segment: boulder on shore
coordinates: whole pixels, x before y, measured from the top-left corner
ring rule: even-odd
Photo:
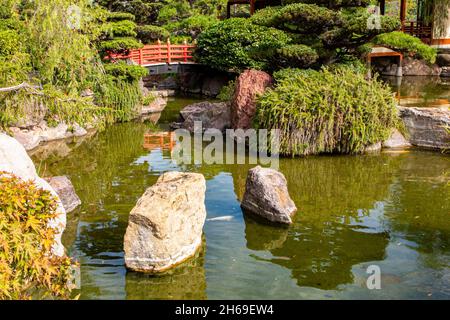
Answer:
[[[230,108],[228,104],[224,102],[217,103],[205,102],[194,103],[183,108],[180,112],[181,120],[182,122],[178,124],[173,124],[173,127],[183,128],[189,130],[190,132],[194,132],[194,122],[201,121],[203,131],[211,128],[223,131],[230,127],[231,123],[230,112]]]
[[[201,247],[202,239],[202,229],[206,218],[205,199],[206,184],[203,175],[196,173],[168,172],[160,176],[155,185],[147,189],[130,213],[129,221],[124,240],[125,262],[127,268],[136,271],[154,273],[162,272],[174,266],[195,255],[196,251]]]
[[[39,188],[49,191],[52,195],[56,197],[58,206],[56,211],[57,215],[50,223],[49,226],[55,229],[56,233],[52,250],[53,254],[60,256],[64,256],[64,248],[61,242],[61,237],[66,225],[66,212],[58,195],[48,182],[38,176],[34,165],[24,148],[17,140],[5,134],[0,133],[0,171],[3,171],[11,173],[23,180],[31,180]]]
[[[291,224],[293,216],[297,210],[296,206],[290,197],[287,186],[287,182],[283,174],[273,169],[258,166],[249,170],[247,178],[245,191],[241,205],[241,207],[260,217],[275,223]]]
[[[81,126],[76,123],[70,126],[62,122],[54,127],[49,127],[46,122],[47,121],[42,121],[40,124],[29,128],[10,127],[13,137],[23,145],[26,150],[31,150],[38,146],[41,142],[45,142],[69,138],[74,137],[80,137],[85,135],[88,133],[86,129],[82,128]]]
[[[450,149],[450,135],[447,131],[450,126],[450,110],[446,109],[434,108],[399,107],[398,107],[400,113],[400,117],[403,121],[409,134],[409,140],[412,145],[420,147],[438,149]]]
[[[236,88],[231,103],[231,124],[234,129],[247,129],[251,128],[252,120],[256,112],[256,97],[261,94],[264,93],[267,88],[273,85],[274,80],[270,75],[262,71],[256,70],[246,70],[236,79]]]
[[[56,177],[46,178],[47,181],[50,185],[56,192],[61,200],[67,214],[72,211],[81,204],[81,200],[76,193],[74,188],[71,182],[67,176],[54,176]]]
[[[389,138],[385,141],[382,144],[383,148],[403,148],[410,147],[411,145],[408,141],[397,129],[393,129],[391,134]]]

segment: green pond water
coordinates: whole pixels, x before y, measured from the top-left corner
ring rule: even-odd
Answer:
[[[435,76],[406,76],[404,77],[383,77],[382,79],[390,85],[398,101],[399,105],[407,107],[425,107],[450,108],[450,78]]]
[[[83,203],[78,209],[68,215],[68,223],[63,240],[69,252],[81,265],[81,299],[348,299],[352,298],[371,299],[450,299],[450,157],[439,153],[414,150],[357,156],[322,156],[280,160],[280,170],[287,178],[291,196],[298,208],[293,225],[283,228],[264,225],[243,214],[240,205],[248,169],[255,165],[177,165],[171,161],[170,150],[156,145],[143,147],[144,135],[155,127],[148,123],[129,123],[115,125],[93,135],[70,141],[57,141],[34,150],[33,158],[42,176],[68,175]],[[170,170],[196,171],[204,174],[207,181],[206,202],[208,218],[231,216],[227,221],[206,221],[204,228],[204,244],[197,256],[163,276],[151,276],[127,271],[124,266],[123,239],[130,211],[147,188],[153,184],[162,173]],[[158,119],[162,129],[177,118],[177,110],[196,100],[178,98],[172,101]],[[369,265],[379,265],[382,277],[380,290],[369,290],[366,285]]]

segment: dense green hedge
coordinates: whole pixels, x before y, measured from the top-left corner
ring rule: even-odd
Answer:
[[[336,66],[332,69],[324,68],[320,71],[292,69],[285,69],[275,73],[277,83],[275,88],[267,91],[264,95],[259,98],[255,126],[259,128],[274,129],[280,129],[281,137],[280,153],[284,155],[305,155],[323,153],[355,153],[362,152],[366,146],[382,141],[388,137],[391,128],[397,126],[398,120],[395,100],[388,87],[375,79],[370,81],[365,80],[364,73],[355,72],[353,68],[345,66]]]
[[[214,25],[199,36],[197,46],[197,57],[199,62],[226,71],[230,70],[239,71],[247,68],[266,69],[270,67],[270,62],[277,50],[289,43],[290,39],[284,32],[271,28],[252,24],[250,20],[242,18],[233,18],[218,23]]]
[[[410,35],[398,31],[394,31],[394,32],[382,34],[379,35],[373,39],[373,43],[390,47],[390,48],[404,52],[425,60],[430,63],[434,63],[436,59],[437,54],[437,50],[423,43],[420,39]]]

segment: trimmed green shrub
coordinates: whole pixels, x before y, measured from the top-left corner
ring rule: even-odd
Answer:
[[[105,70],[107,73],[123,80],[132,81],[138,80],[144,76],[148,75],[148,70],[144,67],[137,65],[129,65],[122,61],[118,61],[120,62],[114,63],[105,64]]]
[[[295,3],[280,7],[270,7],[257,11],[256,14],[250,19],[256,24],[271,27],[275,27],[282,30],[299,33],[307,33],[312,32],[317,33],[330,28],[341,23],[339,12],[312,4]]]
[[[395,32],[381,34],[374,38],[373,41],[374,44],[383,45],[391,48],[397,50],[401,51],[425,60],[430,63],[434,63],[436,59],[437,53],[436,49],[429,46],[423,43],[420,39],[410,35],[397,31],[393,31]]]
[[[370,81],[365,80],[364,73],[357,73],[351,68],[343,66],[332,69],[324,68],[319,71],[294,69],[285,69],[275,73],[276,87],[268,91],[258,99],[258,106],[254,124],[257,128],[280,129],[280,153],[284,155],[306,155],[324,153],[360,153],[369,145],[385,140],[389,136],[391,128],[398,126],[398,119],[395,100],[389,88],[384,84],[375,79]]]
[[[51,254],[55,236],[55,229],[49,227],[50,221],[56,217],[57,202],[50,192],[37,188],[32,181],[24,181],[13,175],[0,171],[0,300],[7,299],[56,298],[69,298],[71,290],[71,259],[67,257],[58,257]]]
[[[164,41],[168,38],[170,37],[170,32],[163,28],[164,27],[149,25],[144,25],[142,26],[138,26],[137,31],[137,37],[145,44],[150,44],[154,43],[158,40]]]
[[[196,56],[199,62],[221,70],[227,70],[239,71],[247,68],[268,69],[270,65],[271,57],[276,54],[276,50],[285,46],[291,39],[282,31],[252,24],[248,19],[240,18],[233,18],[214,24],[211,28],[200,34],[197,44]]]
[[[277,65],[283,68],[289,67],[294,68],[305,68],[310,66],[316,62],[320,58],[315,50],[308,46],[300,44],[291,44],[277,50],[276,60],[273,62]]]
[[[107,34],[108,38],[121,37],[136,37],[137,33],[136,32],[136,25],[133,21],[129,20],[122,20],[120,21],[110,22],[104,25],[105,34]]]
[[[143,47],[143,44],[138,41],[134,38],[128,37],[120,37],[122,38],[118,38],[104,41],[99,44],[99,48],[103,53],[104,55],[106,52],[123,53],[124,53],[132,49],[138,49]]]
[[[191,41],[197,38],[200,33],[208,29],[212,26],[219,21],[216,17],[196,14],[177,22],[165,25],[165,28],[177,36],[182,36],[186,37]]]

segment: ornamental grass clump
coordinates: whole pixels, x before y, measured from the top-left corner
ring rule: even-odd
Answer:
[[[71,259],[65,256],[61,257],[53,256],[52,251],[56,230],[49,226],[49,221],[57,216],[57,202],[50,192],[37,188],[31,181],[24,181],[13,175],[0,171],[0,300],[7,299],[56,298],[69,298],[71,289]]]
[[[391,128],[397,127],[399,122],[394,98],[389,88],[384,84],[374,79],[370,81],[365,80],[364,74],[345,66],[340,66],[332,69],[322,67],[321,71],[293,69],[284,69],[274,74],[278,85],[274,89],[268,91],[258,99],[258,106],[254,125],[259,128],[274,129],[280,129],[280,154],[292,156],[325,153],[338,153],[351,154],[363,152],[367,146],[385,140],[389,136]]]

